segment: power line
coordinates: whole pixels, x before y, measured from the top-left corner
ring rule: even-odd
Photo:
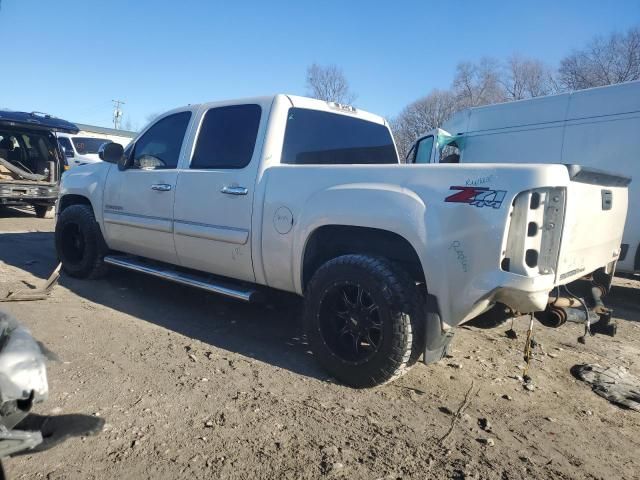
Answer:
[[[125,105],[125,102],[120,100],[112,100],[112,101],[114,105],[113,120],[114,128],[116,129],[120,129],[120,124],[123,114],[122,110],[119,105]]]

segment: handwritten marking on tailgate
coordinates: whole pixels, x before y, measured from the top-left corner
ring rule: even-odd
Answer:
[[[494,179],[496,176],[492,174],[489,175],[473,179],[467,179],[465,182],[465,186],[476,186],[484,184],[491,183]]]

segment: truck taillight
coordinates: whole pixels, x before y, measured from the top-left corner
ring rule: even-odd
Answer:
[[[566,192],[565,188],[541,188],[522,192],[517,195],[511,207],[510,218],[508,233],[502,253],[501,266],[503,270],[522,275],[530,276],[555,273],[559,253],[564,215]]]

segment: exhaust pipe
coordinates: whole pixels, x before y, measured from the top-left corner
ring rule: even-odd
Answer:
[[[536,312],[534,315],[537,320],[545,326],[552,328],[557,328],[565,324],[567,320],[567,313],[563,307],[559,307],[552,303],[550,303],[544,311]]]
[[[582,306],[580,302],[575,298],[558,296],[560,297],[550,296],[549,299],[549,304],[557,307],[564,308],[571,307],[578,308]]]
[[[606,291],[603,287],[597,284],[592,284],[589,292],[590,296],[590,303],[594,307],[590,309],[586,309],[584,304],[578,298],[572,297],[550,296],[547,308],[543,311],[534,314],[537,320],[545,326],[553,328],[557,328],[563,325],[567,322],[578,323],[587,325],[592,335],[598,333],[610,336],[615,336],[617,329],[617,325],[611,319],[612,311],[605,306],[602,299]]]
[[[587,320],[587,311],[584,310],[584,308],[566,308],[565,311],[567,315],[567,321],[574,323],[579,323],[584,324]],[[589,316],[588,319],[590,322],[592,324],[600,320],[600,318],[594,311],[590,310],[588,312]]]

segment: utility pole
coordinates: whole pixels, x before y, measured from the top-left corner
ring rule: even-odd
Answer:
[[[114,128],[116,129],[120,129],[120,124],[123,114],[122,109],[121,111],[120,105],[124,105],[125,103],[124,101],[118,100],[111,100],[114,104],[113,120]]]

